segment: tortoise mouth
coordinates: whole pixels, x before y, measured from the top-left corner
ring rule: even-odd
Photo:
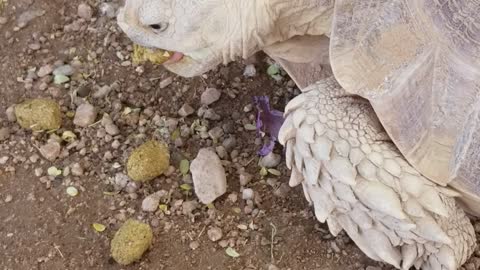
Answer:
[[[170,57],[164,64],[171,64],[176,63],[180,61],[184,58],[185,55],[183,53],[179,52],[173,52],[173,53]]]
[[[182,52],[170,51],[162,49],[149,47],[144,47],[138,44],[134,44],[134,50],[133,48],[132,58],[133,62],[138,63],[150,62],[154,64],[171,64],[176,63],[182,60],[185,56]]]

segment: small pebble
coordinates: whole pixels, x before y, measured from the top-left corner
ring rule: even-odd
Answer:
[[[252,200],[254,197],[254,191],[251,189],[249,188],[245,188],[247,189],[243,189],[242,194],[242,199],[247,200]]]
[[[114,124],[113,123],[109,123],[105,125],[105,131],[109,134],[113,136],[118,135],[120,132],[119,128]]]
[[[159,85],[160,89],[162,89],[168,87],[173,81],[173,77],[168,77],[166,78],[161,81],[160,81]]]
[[[74,74],[74,70],[72,66],[70,65],[63,65],[58,67],[53,70],[53,75],[59,75],[70,76]]]
[[[194,113],[195,111],[189,104],[185,104],[179,109],[178,114],[183,117],[186,117]]]
[[[216,88],[208,88],[202,93],[201,98],[201,104],[206,106],[210,105],[220,99],[221,94],[220,90],[219,92]]]
[[[4,141],[8,139],[10,136],[10,129],[7,127],[2,127],[4,128],[0,128],[0,141]]]
[[[281,156],[272,152],[269,153],[269,154],[261,158],[260,162],[259,160],[259,164],[261,167],[272,168],[278,166],[281,161]]]
[[[240,184],[241,186],[245,186],[252,180],[253,176],[250,174],[245,172],[241,172],[243,173],[240,173],[239,178]]]
[[[250,64],[246,66],[243,74],[246,77],[254,77],[256,74],[256,69],[254,65],[252,64]]]
[[[160,201],[160,197],[158,194],[154,193],[146,197],[142,202],[142,211],[149,212],[154,212],[158,210],[159,205]]]
[[[10,122],[16,122],[15,107],[15,105],[11,105],[13,106],[8,107],[6,111],[7,119]]]
[[[46,77],[44,76],[50,75],[53,71],[53,67],[50,65],[45,65],[41,67],[40,68],[37,73],[37,76],[41,78]]]
[[[42,156],[46,159],[50,161],[53,161],[59,157],[61,150],[61,146],[59,142],[55,141],[49,141],[48,143],[40,147],[40,149],[39,149]]]
[[[81,3],[78,7],[77,14],[79,17],[84,19],[88,21],[91,20],[91,19],[93,15],[93,11],[91,7],[87,4],[85,3]]]
[[[92,105],[88,103],[83,103],[85,104],[82,104],[77,108],[73,122],[76,125],[82,127],[87,127],[95,122],[95,120],[97,116],[97,112],[96,108]]]
[[[99,10],[100,10],[100,14],[107,17],[111,19],[116,17],[116,11],[114,6],[110,3],[105,2],[101,4],[100,3]]]
[[[5,199],[3,200],[7,203],[8,203],[12,201],[13,200],[13,196],[11,195],[7,195]]]
[[[213,242],[219,241],[222,237],[223,236],[222,231],[220,228],[216,227],[211,227],[207,232],[208,238]]]
[[[199,248],[200,246],[199,242],[197,241],[192,241],[189,245],[190,249],[195,250]]]
[[[71,171],[72,175],[77,176],[82,176],[84,174],[84,170],[80,163],[74,163],[71,167]]]

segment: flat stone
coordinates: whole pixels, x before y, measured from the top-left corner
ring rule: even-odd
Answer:
[[[183,117],[186,117],[194,113],[195,111],[189,104],[185,104],[179,109],[178,114]]]
[[[154,212],[158,210],[160,201],[160,197],[158,194],[154,193],[146,197],[142,202],[142,211],[147,212]]]
[[[211,203],[226,192],[227,184],[225,171],[219,158],[213,149],[206,148],[202,148],[195,159],[191,162],[190,169],[192,176],[194,185],[194,189],[197,196],[202,203],[207,204]]]
[[[40,152],[43,157],[52,162],[56,159],[57,159],[60,154],[61,150],[61,144],[55,141],[49,141],[48,143],[40,147]]]
[[[272,168],[278,166],[281,161],[281,156],[272,152],[270,152],[270,153],[260,159],[259,164],[261,167]]]
[[[10,129],[7,127],[4,127],[0,128],[0,141],[4,141],[8,139],[10,136]]]
[[[53,75],[60,75],[69,76],[73,75],[75,70],[74,69],[71,65],[61,65],[53,70]]]
[[[167,77],[167,78],[162,80],[161,82],[160,80],[159,86],[161,89],[165,88],[170,85],[173,81],[173,77]]]
[[[82,104],[77,108],[73,122],[76,125],[82,127],[87,127],[95,122],[95,120],[97,116],[97,112],[96,108],[92,105],[88,103],[83,103],[85,104]]]
[[[207,232],[208,238],[213,242],[219,241],[222,238],[223,234],[221,229],[217,227],[211,227]]]
[[[41,78],[46,76],[52,74],[53,70],[54,70],[52,65],[45,65],[41,67],[40,68],[37,73],[37,76]]]
[[[220,99],[221,94],[220,90],[219,92],[216,88],[208,88],[202,93],[201,98],[201,104],[206,106],[210,105]]]
[[[81,3],[78,7],[77,11],[77,15],[81,18],[82,18],[88,21],[91,20],[91,19],[93,15],[93,11],[91,7],[87,4],[85,3]]]

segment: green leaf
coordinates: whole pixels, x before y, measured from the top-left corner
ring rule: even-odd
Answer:
[[[180,129],[178,128],[174,130],[171,135],[171,138],[173,141],[180,137]]]
[[[269,173],[276,176],[280,176],[281,174],[281,172],[275,169],[268,169],[268,173]]]
[[[184,184],[180,185],[180,187],[181,189],[187,191],[189,191],[193,188],[188,184]]]
[[[105,225],[98,223],[93,223],[92,226],[93,227],[95,231],[100,232],[101,232],[105,231],[106,227]]]
[[[65,83],[71,80],[70,79],[70,78],[64,75],[60,74],[54,76],[54,83],[58,85],[60,85]]]
[[[159,208],[162,212],[167,212],[168,210],[168,206],[165,204],[161,204],[160,203]]]
[[[260,175],[263,177],[268,175],[268,172],[266,168],[264,167],[262,167],[260,171]]]
[[[78,191],[75,187],[71,186],[66,189],[66,193],[71,196],[74,197],[78,195]]]
[[[267,74],[271,76],[276,75],[280,73],[280,69],[277,64],[273,64],[269,66],[267,70]]]
[[[233,258],[236,258],[240,256],[240,254],[234,249],[230,247],[228,247],[225,251],[227,255]]]
[[[188,160],[184,159],[180,161],[180,165],[179,166],[180,172],[184,175],[188,174],[189,172],[189,168],[190,164]]]
[[[67,131],[69,130],[62,132],[62,140],[63,140],[69,143],[73,142],[77,138],[76,134],[71,131]]]

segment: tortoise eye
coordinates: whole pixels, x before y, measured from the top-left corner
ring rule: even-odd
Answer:
[[[161,32],[165,31],[168,27],[168,23],[160,23],[156,24],[153,24],[149,25],[150,27],[151,28],[157,32]]]

